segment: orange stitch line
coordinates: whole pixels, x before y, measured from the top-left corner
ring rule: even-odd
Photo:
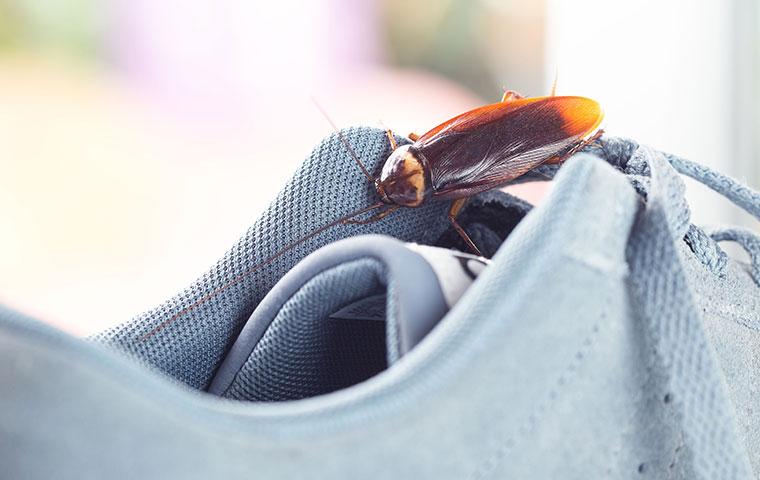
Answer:
[[[213,298],[221,292],[238,283],[256,271],[266,266],[288,251],[311,238],[334,226],[344,223],[357,216],[367,213],[384,205],[382,201],[363,208],[348,215],[344,216],[321,227],[309,234],[291,243],[278,252],[266,259],[262,262],[249,268],[235,277],[225,284],[213,291],[201,297],[188,306],[184,308],[159,324],[151,330],[138,338],[137,341],[144,341],[163,329],[177,319]]]

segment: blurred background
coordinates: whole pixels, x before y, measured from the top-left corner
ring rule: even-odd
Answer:
[[[274,2],[187,0],[0,0],[0,301],[77,334],[94,333],[155,305],[194,279],[244,232],[315,144],[332,129],[309,100],[313,94],[339,126],[382,123],[401,133],[422,132],[469,108],[497,101],[504,86],[531,95],[546,94],[558,70],[558,94],[585,95],[599,100],[607,112],[606,129],[715,167],[759,188],[760,10],[755,0],[532,1],[528,0],[279,0]],[[759,225],[691,181],[687,187],[697,223],[741,223],[756,229]],[[530,198],[540,197],[541,187],[522,188],[519,193]]]

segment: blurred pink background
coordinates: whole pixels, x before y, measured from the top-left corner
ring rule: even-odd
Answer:
[[[713,165],[757,185],[755,113],[739,98],[713,102],[720,90],[734,84],[756,94],[757,81],[744,82],[746,63],[720,63],[723,51],[757,64],[760,56],[745,43],[754,39],[760,16],[749,22],[734,9],[754,9],[751,2],[738,1],[727,11],[719,1],[706,2],[708,15],[683,19],[682,0],[660,9],[666,15],[681,16],[680,29],[657,21],[648,34],[659,41],[633,43],[624,25],[648,20],[643,13],[588,0],[568,6],[558,0],[470,1],[332,0],[272,2],[185,0],[0,0],[0,303],[28,312],[76,334],[94,333],[157,304],[191,281],[227,249],[259,214],[314,145],[332,130],[309,100],[313,94],[338,125],[383,124],[401,133],[422,132],[469,108],[498,100],[504,86],[532,95],[545,94],[559,66],[559,94],[588,94],[608,106],[608,131],[629,135]],[[671,51],[657,47],[706,24],[717,15],[727,28],[714,28]],[[732,219],[727,208],[697,196],[706,220]],[[518,193],[536,201],[544,187],[528,186]],[[673,96],[673,88],[682,84],[695,95]],[[648,81],[646,61],[658,66],[657,76]],[[688,59],[669,71],[670,56]],[[689,124],[695,114],[702,116],[700,124]],[[731,145],[733,154],[717,158]],[[745,30],[729,29],[739,21]]]

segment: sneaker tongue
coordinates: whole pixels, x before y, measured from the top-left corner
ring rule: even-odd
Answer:
[[[303,260],[278,282],[257,307],[244,327],[212,381],[209,392],[236,399],[266,401],[290,400],[322,394],[352,385],[378,373],[397,361],[421,340],[457,301],[486,265],[487,260],[451,250],[403,243],[389,237],[368,236],[352,238],[324,247]]]

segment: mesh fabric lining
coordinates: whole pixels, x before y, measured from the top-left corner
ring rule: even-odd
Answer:
[[[352,320],[329,318],[331,314],[340,308],[357,300],[385,291],[382,282],[382,265],[376,260],[362,259],[340,265],[319,274],[306,283],[281,309],[223,396],[240,400],[267,401],[293,400],[324,394],[361,382],[386,368],[386,342],[385,322],[373,320]]]

